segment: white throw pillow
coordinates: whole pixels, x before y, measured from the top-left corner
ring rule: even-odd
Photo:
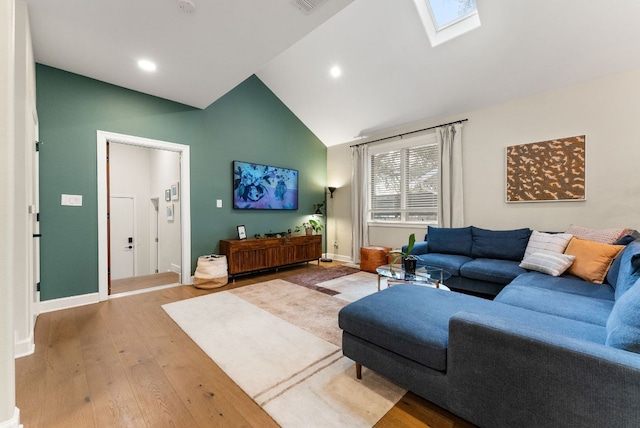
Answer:
[[[524,257],[525,258],[537,251],[545,251],[559,253],[564,253],[565,250],[570,241],[573,236],[572,234],[564,233],[555,234],[533,231],[528,242]]]
[[[546,251],[538,251],[524,258],[519,266],[525,269],[538,271],[553,276],[559,276],[569,268],[575,259],[575,256]]]

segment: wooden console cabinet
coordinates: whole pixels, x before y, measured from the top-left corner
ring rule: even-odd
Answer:
[[[287,238],[274,238],[234,240],[220,240],[220,252],[227,257],[229,275],[234,276],[238,274],[267,269],[320,259],[322,255],[322,235],[312,235],[310,236],[291,236]]]

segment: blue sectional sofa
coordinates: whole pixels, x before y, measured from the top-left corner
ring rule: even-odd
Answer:
[[[339,312],[339,324],[343,331],[343,354],[356,362],[357,372],[363,366],[381,374],[407,389],[481,427],[640,427],[640,250],[640,239],[628,244],[617,256],[602,284],[585,281],[574,276],[553,276],[525,269],[506,284],[493,300],[455,292],[406,284],[397,285],[349,304]],[[459,277],[487,282],[488,274],[464,277],[465,270],[462,266]],[[486,257],[471,257],[494,254],[474,253],[473,247],[466,263]],[[510,262],[508,268],[517,271]]]
[[[511,283],[518,276],[528,271],[519,266],[525,253],[532,231],[527,228],[503,231],[488,230],[472,226],[461,228],[439,228],[429,226],[424,242],[416,243],[411,254],[419,256],[420,260],[419,264],[442,268],[453,274],[447,282],[447,286],[453,290],[470,292],[492,297],[497,295],[506,285]],[[621,245],[630,242],[630,235],[621,239]]]

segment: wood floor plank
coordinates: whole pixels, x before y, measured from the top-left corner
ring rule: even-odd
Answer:
[[[195,422],[190,413],[183,404],[161,369],[144,343],[143,338],[136,327],[136,313],[126,311],[126,302],[122,299],[116,299],[108,302],[110,315],[109,322],[111,339],[133,394],[147,426],[196,426]]]
[[[74,426],[95,427],[93,412],[78,335],[76,309],[67,309],[52,314],[46,365],[47,369],[45,377],[46,387],[46,400],[42,403],[44,407],[43,419],[45,426],[56,427],[70,427]],[[59,393],[64,389],[64,394]]]
[[[42,316],[37,319],[34,335],[35,349],[33,354],[27,357],[20,358],[16,360],[16,403],[24,403],[24,407],[33,410],[27,413],[21,412],[21,422],[26,426],[43,426],[44,406],[41,404],[45,402],[46,396],[46,385],[47,357],[50,329],[50,316]]]
[[[220,378],[226,376],[223,371],[198,348],[178,340],[172,340],[173,345],[170,349],[164,345],[162,350],[156,357],[164,372],[176,391],[181,397],[200,426],[248,426],[277,427],[270,417],[236,385],[228,382],[221,382]],[[154,338],[148,340],[154,342]]]
[[[113,351],[112,346],[93,345],[83,349],[86,362],[86,372],[97,427],[122,427],[145,426],[144,418],[124,369],[119,363],[118,357]]]
[[[36,348],[33,355],[16,360],[16,402],[21,411],[21,420],[26,428],[55,427],[215,427],[278,427],[274,420],[248,396],[190,339],[161,308],[163,304],[297,274],[339,264],[335,262],[321,265],[307,264],[256,275],[242,276],[221,289],[203,290],[188,286],[181,286],[113,299],[97,304],[39,315],[35,335]],[[377,423],[376,427],[447,428],[469,428],[473,426],[413,394],[409,393]]]
[[[473,428],[474,426],[443,409],[425,400],[409,391],[375,426],[377,428],[422,428],[426,427],[443,428]]]
[[[100,314],[100,308],[108,305],[100,304],[78,308],[78,312],[85,312],[83,329],[80,333],[80,337],[88,385],[97,427],[126,427],[145,426],[144,418],[135,398],[134,394],[111,338],[108,328]]]
[[[111,294],[116,294],[148,288],[163,285],[171,284],[179,282],[179,274],[172,272],[165,272],[161,273],[114,280],[111,281]]]
[[[136,299],[129,299],[127,303],[131,309],[150,306],[144,310],[135,312],[135,324],[139,330],[143,330],[142,339],[194,417],[201,426],[277,426],[274,421],[234,383],[220,382],[220,377],[227,376],[184,332],[166,313],[161,307],[168,295],[183,294],[185,290],[169,289],[162,293],[157,294],[158,301],[151,301],[140,296]],[[175,297],[166,300],[173,301]]]
[[[158,426],[191,427],[199,426],[174,389],[162,370],[154,360],[144,360],[128,368],[127,376],[134,390],[134,394],[139,405],[142,410],[147,426],[152,427]]]

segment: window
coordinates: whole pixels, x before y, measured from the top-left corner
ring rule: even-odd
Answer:
[[[369,184],[370,188],[369,203],[369,222],[437,224],[439,170],[438,148],[435,138],[435,132],[430,134],[403,141],[371,148],[369,153]]]
[[[433,47],[480,27],[480,21],[475,0],[414,0],[419,16],[427,33],[430,42]]]

